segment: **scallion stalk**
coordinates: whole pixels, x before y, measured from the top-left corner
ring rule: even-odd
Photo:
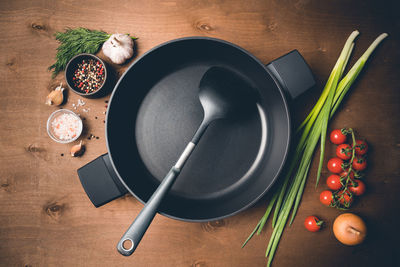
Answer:
[[[346,60],[350,56],[349,54],[353,45],[354,40],[360,32],[354,31],[350,36],[347,41],[338,60],[338,67],[331,72],[335,74],[331,84],[329,84],[329,91],[326,102],[322,110],[321,116],[323,116],[322,123],[321,128],[322,126],[321,133],[321,142],[320,159],[317,173],[316,186],[317,186],[320,178],[324,156],[325,150],[326,133],[331,110],[332,104],[337,87],[342,74],[344,72]]]

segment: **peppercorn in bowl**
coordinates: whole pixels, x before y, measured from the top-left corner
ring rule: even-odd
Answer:
[[[76,93],[80,95],[85,97],[92,98],[103,96],[108,92],[109,87],[109,72],[106,63],[98,57],[94,55],[90,54],[79,54],[70,60],[66,67],[65,74],[66,81],[70,89]]]

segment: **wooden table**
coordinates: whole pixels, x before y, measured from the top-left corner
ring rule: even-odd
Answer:
[[[140,37],[137,42],[138,56],[160,43],[179,37],[197,35],[215,37],[231,41],[248,50],[265,63],[295,48],[301,52],[314,72],[318,85],[294,105],[293,112],[298,122],[316,101],[346,39],[353,29],[361,30],[350,65],[352,65],[379,33],[388,32],[391,36],[379,47],[332,122],[328,128],[351,127],[368,140],[371,148],[367,178],[368,192],[351,210],[366,219],[369,229],[369,237],[364,244],[354,247],[345,247],[335,240],[331,229],[334,220],[342,211],[322,206],[318,201],[319,193],[326,188],[323,180],[315,191],[316,159],[313,164],[298,214],[293,226],[285,230],[275,257],[274,266],[400,266],[399,235],[400,142],[399,138],[400,64],[400,23],[395,2],[363,1],[183,1],[86,1],[18,1],[0,2],[0,71],[1,75],[0,122],[0,265],[5,266],[265,266],[264,254],[271,231],[270,221],[261,236],[254,237],[243,250],[240,246],[263,214],[267,201],[262,199],[256,206],[228,219],[206,223],[188,223],[177,221],[158,215],[134,255],[126,258],[118,254],[114,246],[143,205],[129,195],[97,209],[93,207],[82,188],[75,170],[105,152],[104,120],[105,102],[108,98],[85,100],[90,112],[83,112],[82,106],[76,111],[85,118],[87,151],[81,158],[69,157],[69,145],[56,144],[47,136],[45,124],[49,114],[57,108],[44,105],[45,98],[49,91],[64,80],[62,73],[53,80],[46,68],[53,63],[57,46],[53,34],[66,28],[84,27],[112,32],[130,33]],[[319,233],[308,233],[303,226],[304,217],[315,213],[326,221],[326,228]],[[65,108],[71,109],[79,97],[70,91]],[[114,66],[121,74],[132,61],[122,66]],[[327,155],[334,155],[333,146],[327,143]],[[97,135],[99,139],[87,140],[89,134]]]

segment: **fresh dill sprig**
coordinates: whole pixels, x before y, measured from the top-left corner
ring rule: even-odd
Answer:
[[[56,62],[47,69],[53,70],[52,78],[54,78],[60,71],[64,70],[67,64],[71,58],[78,54],[83,53],[87,53],[94,54],[98,51],[100,47],[111,35],[103,31],[94,30],[90,30],[85,28],[80,27],[75,29],[68,29],[64,32],[57,32],[55,35],[56,39],[61,43],[57,50],[56,58]],[[134,40],[138,38],[135,37],[130,37]]]

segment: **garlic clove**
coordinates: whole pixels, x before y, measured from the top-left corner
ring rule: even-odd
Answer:
[[[85,151],[85,147],[82,143],[82,141],[80,141],[80,143],[71,147],[71,151],[70,149],[71,155],[73,157],[77,157],[83,155],[83,154]]]
[[[50,92],[46,99],[45,105],[55,105],[57,106],[62,104],[64,100],[64,96],[63,92],[65,88],[62,88],[62,83],[60,83],[60,85]]]

